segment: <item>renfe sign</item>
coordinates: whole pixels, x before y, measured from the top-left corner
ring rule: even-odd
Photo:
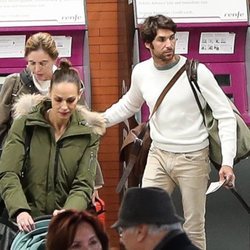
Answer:
[[[207,23],[212,22],[216,23],[221,22],[248,22],[247,1],[245,0],[236,0],[232,1],[224,0],[134,0],[135,2],[136,23],[139,24],[147,17],[152,15],[161,14],[171,17],[177,23]]]
[[[84,0],[20,0],[0,0],[0,27],[11,27],[30,26],[32,23],[32,26],[53,26],[70,25],[82,25],[86,24],[85,17],[84,4],[85,6]]]

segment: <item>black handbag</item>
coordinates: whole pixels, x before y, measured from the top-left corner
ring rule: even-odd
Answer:
[[[18,227],[15,223],[8,219],[7,210],[5,215],[5,211],[0,218],[0,249],[3,250],[9,250],[12,243],[14,239],[18,232]]]

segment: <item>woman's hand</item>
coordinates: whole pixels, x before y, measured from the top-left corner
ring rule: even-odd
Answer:
[[[19,230],[22,231],[29,232],[35,229],[35,224],[33,218],[31,216],[28,212],[22,212],[18,214],[16,218],[16,221],[18,225]]]
[[[65,210],[66,209],[56,210],[58,209],[54,210],[53,215],[54,216],[58,215],[60,213],[64,212]]]
[[[99,196],[99,194],[98,189],[95,189],[92,195],[92,204],[95,205],[96,198],[97,199],[101,198]]]

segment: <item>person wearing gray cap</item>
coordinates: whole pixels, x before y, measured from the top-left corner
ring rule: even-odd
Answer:
[[[133,187],[127,190],[124,196],[119,210],[118,219],[111,227],[116,229],[120,235],[120,240],[127,250],[165,250],[163,249],[172,250],[199,250],[190,240],[182,228],[182,223],[183,219],[176,214],[175,208],[170,197],[167,192],[160,188],[154,187],[147,187],[143,188]]]

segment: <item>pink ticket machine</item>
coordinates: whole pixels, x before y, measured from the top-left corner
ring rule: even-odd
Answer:
[[[17,1],[0,1],[0,84],[4,82],[5,77],[9,74],[16,72],[21,72],[26,65],[26,62],[24,58],[24,51],[25,43],[29,36],[37,32],[48,32],[55,38],[59,52],[59,58],[66,58],[70,60],[73,66],[77,68],[84,82],[86,90],[85,94],[89,106],[91,102],[90,98],[91,94],[88,54],[88,38],[85,9],[85,0],[63,1],[46,1],[29,3],[15,0]]]
[[[225,0],[218,1],[215,8],[213,0],[201,1],[183,1],[163,0],[155,2],[144,0],[136,0],[134,3],[136,29],[140,25],[147,16],[152,15],[161,14],[172,17],[177,24],[178,29],[177,34],[176,53],[181,54],[189,58],[197,59],[201,62],[205,63],[209,69],[213,72],[219,84],[227,95],[232,99],[242,115],[246,123],[250,124],[250,115],[249,111],[247,87],[248,85],[246,73],[246,58],[245,60],[247,38],[246,38],[248,26],[248,5],[246,0],[242,0],[230,2],[230,4]],[[140,40],[136,30],[135,47],[135,63],[149,58],[149,53]],[[146,105],[142,110],[142,120],[147,119],[148,113]]]

